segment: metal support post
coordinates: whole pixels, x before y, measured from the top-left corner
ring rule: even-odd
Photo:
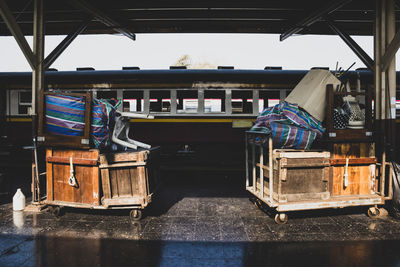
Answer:
[[[232,90],[230,89],[226,89],[225,92],[225,113],[227,116],[231,116],[232,114]]]
[[[248,136],[246,132],[245,134],[245,161],[246,177],[246,188],[250,185],[249,176],[249,165],[248,148]]]
[[[259,90],[253,90],[253,102],[252,109],[253,107],[252,113],[255,117],[256,116],[259,114]]]
[[[395,59],[393,49],[396,44],[395,35],[395,13],[394,0],[376,0],[376,15],[375,22],[374,45],[375,69],[374,78],[375,76],[375,105],[374,109],[375,117],[375,130],[378,134],[378,147],[382,150],[377,153],[386,153],[386,148],[389,148],[389,151],[395,147],[395,127],[394,127],[396,111],[396,95],[395,97],[396,84]],[[386,155],[391,161],[391,152]]]
[[[170,89],[170,102],[171,100],[170,107],[171,107],[170,110],[170,114],[172,115],[176,115],[177,113],[177,91],[176,89],[172,89],[171,91]]]
[[[259,171],[260,175],[260,198],[263,199],[264,197],[264,151],[263,146],[264,145],[260,144],[260,154],[259,161],[260,167]]]
[[[198,89],[198,111],[197,109],[198,114],[204,114],[205,108],[204,110],[205,104],[204,93],[205,95],[204,89]]]
[[[36,64],[32,72],[32,118],[32,129],[33,151],[33,161],[32,166],[34,166],[32,181],[32,203],[37,204],[40,202],[40,186],[38,165],[37,144],[37,115],[38,107],[39,99],[38,101],[39,92],[44,91],[44,67],[43,63],[44,59],[44,25],[43,0],[34,0],[34,17],[33,40],[33,54],[36,60],[35,59]]]
[[[253,192],[256,193],[256,172],[255,155],[255,146],[254,142],[251,144],[252,148],[252,170],[253,186]]]
[[[146,114],[150,114],[150,90],[144,90],[143,93],[143,112]]]
[[[274,184],[273,177],[273,144],[272,137],[269,137],[268,141],[269,157],[269,188],[270,194],[269,199],[270,197],[270,202],[272,205],[273,201],[273,182]]]

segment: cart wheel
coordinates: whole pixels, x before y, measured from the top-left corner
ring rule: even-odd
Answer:
[[[286,224],[288,220],[288,218],[287,214],[283,213],[277,213],[275,216],[275,222],[280,225]]]
[[[257,198],[254,202],[254,204],[257,208],[262,209],[263,206],[261,201],[258,199]]]
[[[132,209],[130,212],[130,218],[135,221],[139,221],[142,217],[142,210],[138,209]]]
[[[370,207],[367,212],[368,216],[371,218],[376,218],[380,216],[380,212],[378,208],[374,207]]]
[[[62,208],[59,206],[51,206],[49,209],[49,210],[54,216],[59,217],[62,215]]]

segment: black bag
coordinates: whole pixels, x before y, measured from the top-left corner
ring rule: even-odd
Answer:
[[[350,118],[349,114],[344,111],[344,109],[340,108],[335,108],[333,111],[333,125],[334,129],[344,129],[348,126],[349,122],[349,118]]]

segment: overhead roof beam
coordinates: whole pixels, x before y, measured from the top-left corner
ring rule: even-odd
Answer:
[[[340,29],[328,18],[326,18],[326,22],[331,29],[338,35],[360,59],[371,71],[374,71],[374,62],[372,58],[351,38],[351,36],[345,33]]]
[[[336,10],[348,3],[352,1],[353,0],[332,0],[328,5],[324,6],[321,8],[310,14],[309,16],[297,23],[291,28],[282,34],[280,36],[280,41],[283,41],[294,34],[295,34],[310,26],[316,22],[326,15],[331,13]]]
[[[120,33],[133,40],[137,39],[136,38],[135,34],[130,31],[127,29],[122,27],[120,23],[115,19],[88,3],[84,0],[68,0],[72,3],[71,4],[80,9],[91,15],[105,25],[112,28],[116,31]]]
[[[45,59],[44,62],[44,68],[47,69],[51,66],[54,62],[73,41],[74,39],[86,29],[92,18],[92,16],[84,21],[77,27],[75,31],[72,32],[67,36],[64,39]]]
[[[382,56],[381,61],[381,65],[382,71],[386,71],[390,64],[393,58],[400,47],[400,31],[398,31],[395,35],[390,43],[386,49],[386,51],[384,55]]]
[[[13,35],[16,41],[23,53],[32,69],[35,69],[36,63],[35,57],[31,49],[13,15],[11,11],[4,0],[0,0],[0,15],[3,19],[12,35]]]

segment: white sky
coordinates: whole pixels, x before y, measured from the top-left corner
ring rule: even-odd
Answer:
[[[143,69],[167,69],[177,61],[182,55],[187,54],[191,57],[193,63],[208,62],[216,66],[220,65],[235,66],[235,69],[262,69],[266,66],[281,66],[285,69],[308,69],[315,66],[334,69],[337,61],[342,68],[347,69],[353,62],[357,62],[353,69],[365,66],[338,36],[325,36],[303,35],[293,36],[282,42],[279,41],[279,35],[253,34],[137,34],[137,40],[133,41],[124,36],[116,35],[83,35],[76,38],[73,42],[51,67],[60,70],[74,70],[78,67],[93,67],[97,70],[119,70],[124,66],[137,66]],[[0,37],[0,71],[30,71],[30,68],[18,46],[12,37]],[[373,37],[353,37],[357,42],[373,58]],[[47,36],[46,41],[46,55],[60,43],[64,36]],[[400,61],[397,55],[396,69],[398,69]],[[32,44],[32,38],[28,37],[28,42]]]

